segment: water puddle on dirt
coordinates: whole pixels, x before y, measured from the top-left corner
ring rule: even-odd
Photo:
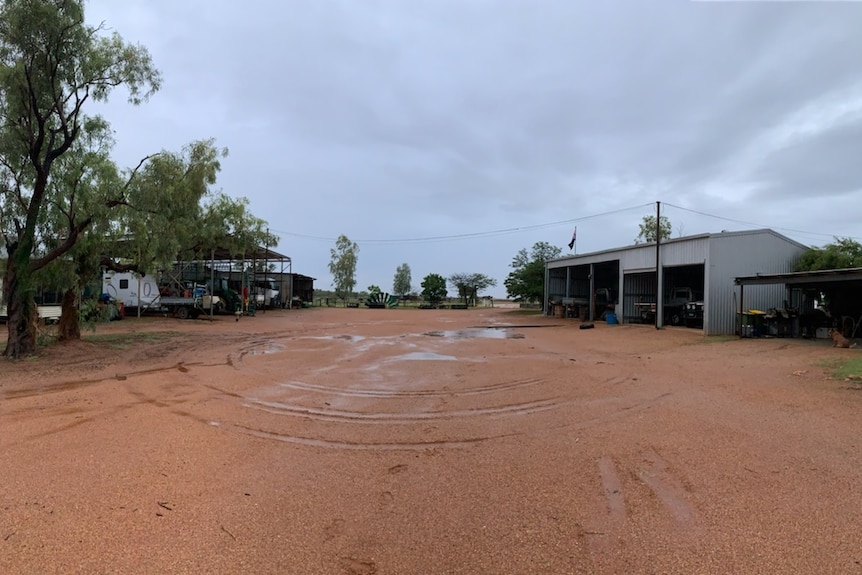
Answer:
[[[430,360],[453,361],[456,359],[454,356],[435,353],[431,352],[413,352],[401,355],[390,358],[386,361],[425,361]]]
[[[365,338],[364,336],[352,335],[338,335],[334,336],[329,336],[324,339],[339,340],[343,340],[353,342],[359,342],[364,340]]]
[[[257,345],[244,352],[244,355],[248,355],[252,356],[274,354],[285,350],[285,345],[274,343],[268,343],[266,344]]]
[[[466,328],[468,329],[456,330],[430,331],[424,333],[424,335],[434,337],[440,337],[448,339],[470,339],[474,338],[497,339],[524,339],[524,334],[511,332],[503,328]]]

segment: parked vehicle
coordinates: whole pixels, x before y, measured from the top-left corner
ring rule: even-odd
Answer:
[[[693,302],[688,302],[684,305],[683,314],[683,321],[687,327],[703,327],[704,311],[704,301],[691,301]]]
[[[616,302],[616,293],[613,289],[601,287],[596,289],[593,300],[594,306],[594,312],[593,319],[598,320],[605,320],[607,313],[614,313]],[[559,301],[567,308],[567,315],[578,317],[582,308],[589,310],[590,302],[590,298],[586,297],[573,297],[571,298],[563,298]]]
[[[274,278],[262,278],[253,281],[253,291],[255,298],[256,307],[259,309],[267,307],[274,308],[278,308],[282,307],[282,301],[280,295],[278,284]]]
[[[148,275],[140,276],[131,272],[118,272],[108,271],[103,275],[102,292],[115,301],[122,303],[126,309],[169,313],[180,319],[195,318],[213,306],[219,307],[221,302],[220,297],[209,295],[207,286],[199,284],[164,286],[160,288],[154,278]]]
[[[45,324],[51,324],[59,322],[61,316],[62,308],[61,304],[51,304],[37,303],[37,316],[39,321]],[[3,290],[3,278],[0,276],[0,323],[4,323],[8,320],[7,311],[7,302]]]
[[[703,297],[689,287],[676,287],[671,289],[669,295],[665,298],[663,306],[663,323],[667,325],[682,325],[684,321],[684,313],[686,304],[697,301]],[[643,301],[641,302],[636,302],[635,306],[641,318],[644,323],[655,323],[657,305],[655,301]]]

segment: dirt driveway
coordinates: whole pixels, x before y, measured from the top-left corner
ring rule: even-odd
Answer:
[[[186,321],[158,318],[120,321],[100,329],[94,342],[52,347],[40,358],[0,366],[0,573],[198,573],[379,574],[862,573],[862,394],[855,384],[826,378],[821,359],[858,353],[800,340],[712,340],[689,330],[603,325],[580,331],[577,322],[500,310],[418,310],[312,309],[268,312],[253,318]]]

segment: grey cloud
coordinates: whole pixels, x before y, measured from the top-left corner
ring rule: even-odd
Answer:
[[[277,229],[315,236],[424,237],[553,222],[661,200],[735,218],[800,229],[833,227],[839,219],[800,220],[808,194],[828,195],[843,206],[842,221],[862,218],[858,174],[851,155],[860,138],[858,123],[795,134],[789,142],[771,140],[797,112],[851,87],[862,75],[861,6],[848,3],[496,0],[227,2],[223,1],[91,0],[87,6],[127,38],[147,45],[165,76],[165,87],[150,104],[134,112],[113,105],[105,109],[118,132],[119,152],[135,156],[209,135],[232,149],[219,182],[228,192],[252,198],[252,206]],[[483,244],[411,247],[414,269],[451,262],[453,272],[492,261],[501,284],[515,251],[543,240],[565,245],[572,230],[566,225]],[[579,223],[579,249],[600,249],[631,242],[642,214],[637,210],[608,219],[600,218]],[[387,282],[400,261],[389,262],[385,249],[361,252],[359,285]],[[285,249],[313,275],[325,277],[329,245],[305,245],[286,237]],[[688,234],[731,227],[731,223],[680,212]]]
[[[765,181],[773,183],[768,192],[768,198],[801,198],[817,200],[862,190],[862,163],[859,156],[859,146],[862,141],[862,119],[781,149],[770,155],[755,175]]]

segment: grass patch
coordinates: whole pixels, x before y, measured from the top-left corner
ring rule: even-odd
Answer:
[[[726,343],[732,341],[736,341],[740,339],[737,335],[715,335],[713,336],[704,336],[694,341],[682,343],[681,346],[692,345],[715,344]]]
[[[113,334],[98,334],[82,336],[82,340],[92,343],[107,347],[113,349],[125,349],[131,345],[138,345],[142,343],[159,343],[169,341],[183,334],[176,332],[137,332]]]
[[[819,361],[818,365],[827,369],[832,377],[838,379],[849,379],[862,380],[862,357],[856,357],[848,359],[836,358],[825,358]]]
[[[541,309],[517,308],[515,309],[508,310],[504,313],[515,315],[521,315],[540,316],[545,315]]]

